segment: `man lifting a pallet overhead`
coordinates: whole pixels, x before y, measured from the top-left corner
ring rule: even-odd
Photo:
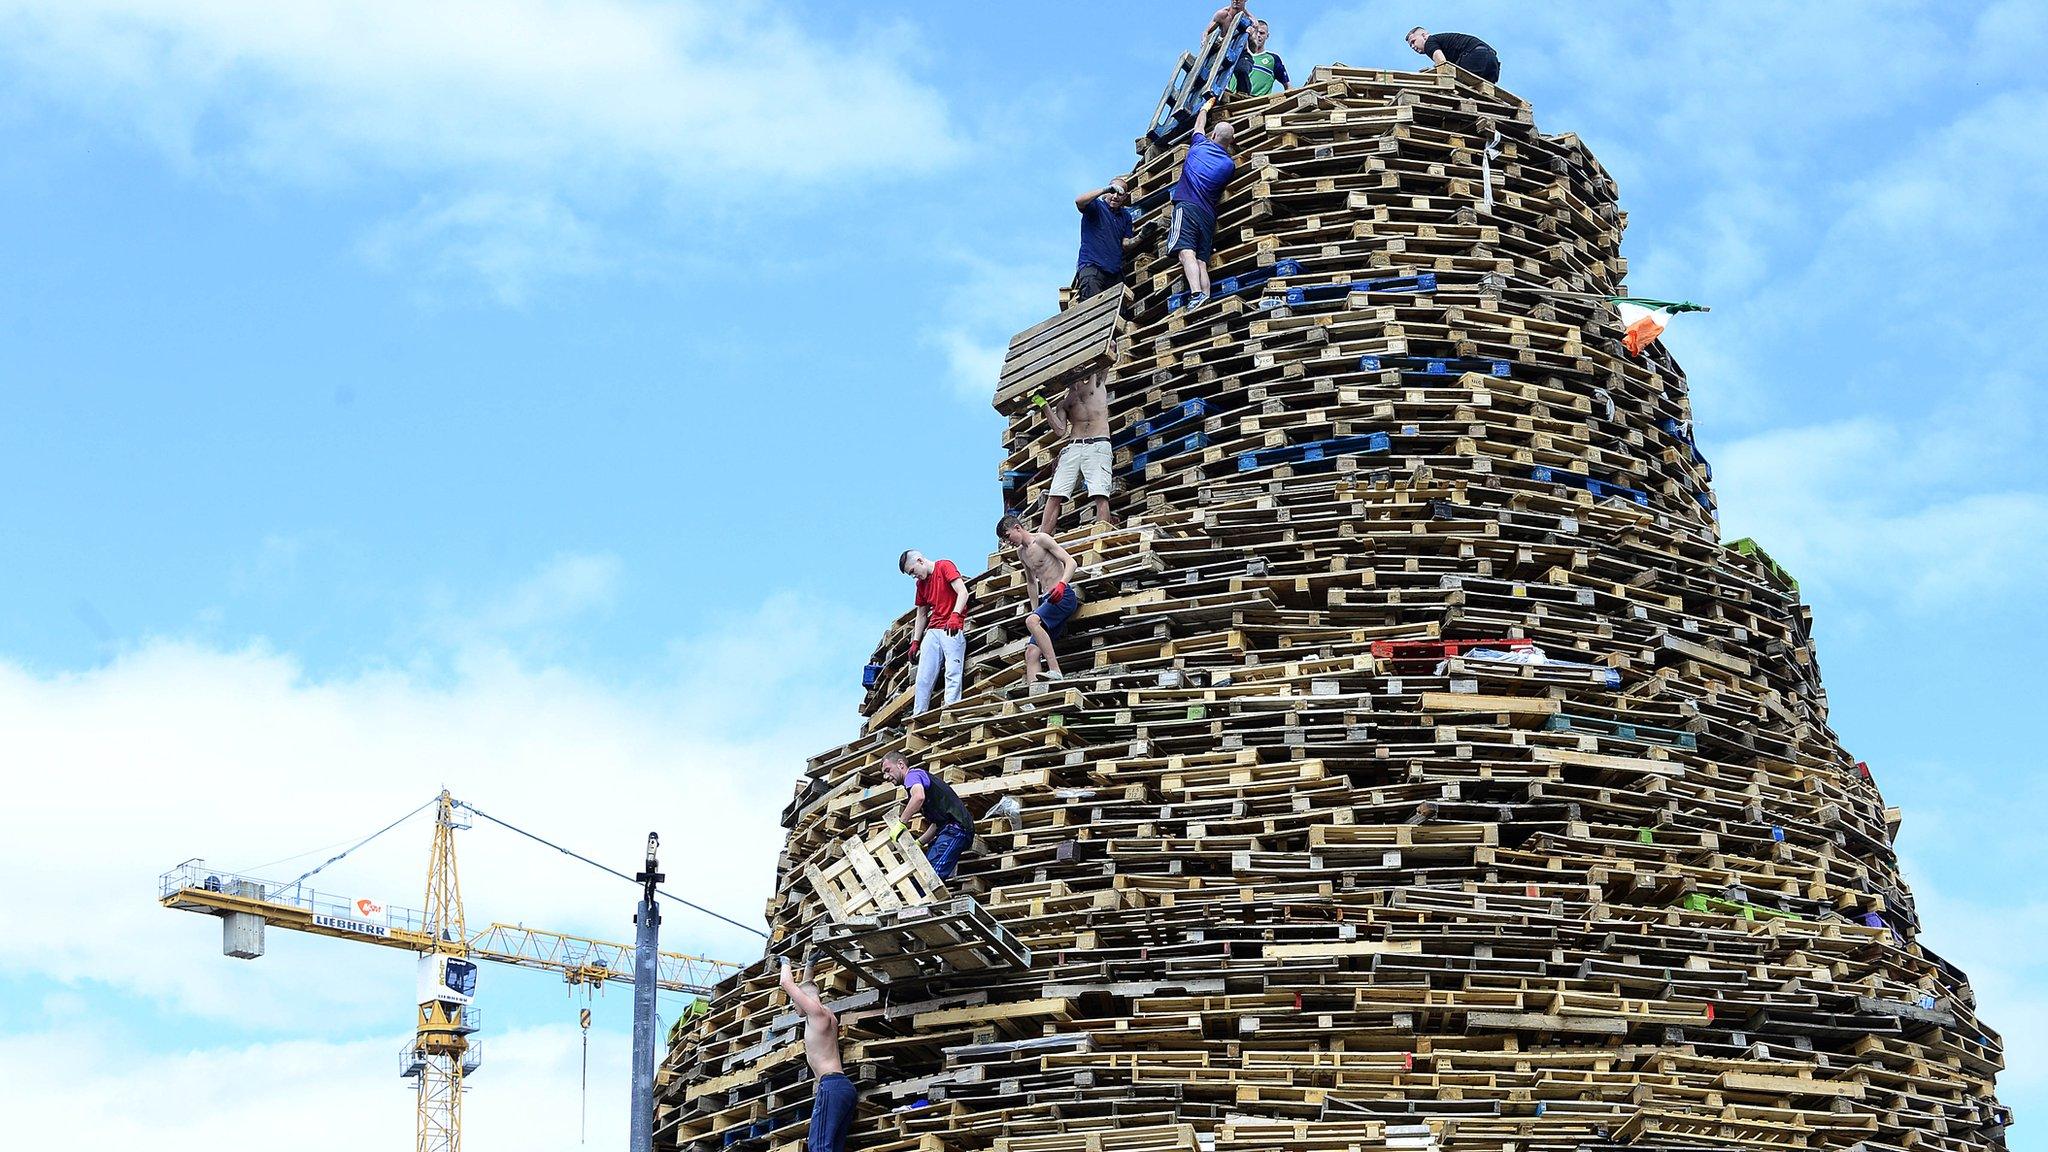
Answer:
[[[806,1144],[807,1152],[843,1152],[856,1112],[857,1091],[851,1079],[844,1074],[839,1047],[839,1029],[836,1014],[824,1004],[817,986],[809,981],[808,965],[803,983],[796,981],[789,958],[783,957],[780,964],[780,986],[804,1020],[804,1051],[815,1082],[813,1107]]]
[[[916,668],[913,716],[930,708],[932,692],[943,668],[945,680],[944,703],[948,705],[958,702],[962,690],[965,644],[964,627],[969,591],[954,562],[944,559],[932,562],[915,549],[903,552],[899,558],[899,570],[916,580],[915,616],[909,654]]]
[[[1085,484],[1098,523],[1108,524],[1112,476],[1113,450],[1109,427],[1108,366],[1091,369],[1075,379],[1057,403],[1049,403],[1041,396],[1033,396],[1033,406],[1043,407],[1054,432],[1064,439],[1041,520],[1040,532],[1049,535],[1056,531],[1063,505]]]
[[[1248,33],[1246,50],[1240,57],[1228,86],[1230,93],[1264,96],[1276,89],[1285,91],[1290,83],[1286,68],[1278,54],[1264,51],[1270,32],[1268,22],[1255,19]]]
[[[1074,202],[1081,215],[1080,245],[1073,288],[1076,303],[1119,285],[1124,275],[1126,246],[1133,234],[1133,225],[1128,209],[1130,200],[1126,178],[1119,176],[1106,186],[1078,196]]]
[[[1214,101],[1206,101],[1195,120],[1180,178],[1171,191],[1172,211],[1168,234],[1168,251],[1177,257],[1189,291],[1188,307],[1196,307],[1207,300],[1211,284],[1207,263],[1213,254],[1216,220],[1224,187],[1235,171],[1235,162],[1228,151],[1234,139],[1234,127],[1226,120],[1210,129],[1206,121]]]
[[[922,768],[911,767],[903,753],[892,750],[884,755],[882,765],[885,778],[907,790],[906,800],[891,825],[891,839],[900,838],[911,820],[922,817],[925,826],[917,841],[940,879],[950,879],[955,874],[960,856],[973,841],[973,820],[957,793],[946,783]]]
[[[1464,33],[1447,33],[1431,34],[1425,27],[1417,26],[1407,33],[1407,43],[1416,52],[1430,58],[1432,68],[1447,62],[1490,82],[1498,82],[1500,74],[1500,61],[1494,49],[1483,40]]]
[[[1024,681],[1027,689],[1033,687],[1042,674],[1053,681],[1062,677],[1054,647],[1054,641],[1080,606],[1080,597],[1071,583],[1079,565],[1049,533],[1029,531],[1016,514],[1004,515],[997,525],[998,538],[1016,548],[1025,571],[1031,608],[1023,619],[1029,636],[1024,655]]]

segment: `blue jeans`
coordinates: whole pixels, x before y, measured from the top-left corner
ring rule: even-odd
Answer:
[[[852,1081],[842,1073],[831,1073],[819,1078],[816,1083],[814,1102],[806,1143],[807,1152],[842,1152],[856,1112],[857,1092]]]
[[[968,829],[958,824],[947,824],[942,827],[926,851],[926,856],[940,879],[950,879],[954,875],[960,856],[972,839],[972,834]]]

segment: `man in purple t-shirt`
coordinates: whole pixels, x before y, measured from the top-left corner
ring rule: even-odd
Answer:
[[[917,839],[939,878],[950,879],[954,874],[961,854],[973,841],[973,820],[956,792],[947,784],[924,769],[911,767],[903,753],[891,750],[882,757],[884,777],[906,789],[906,800],[891,824],[891,839],[899,838],[912,820],[922,816],[926,827]]]
[[[1208,263],[1213,254],[1216,220],[1223,190],[1237,166],[1229,151],[1234,139],[1234,127],[1226,120],[1209,129],[1206,121],[1214,99],[1205,102],[1196,118],[1180,178],[1171,191],[1172,211],[1168,235],[1168,251],[1176,256],[1191,293],[1186,305],[1191,308],[1207,301],[1211,286]]]

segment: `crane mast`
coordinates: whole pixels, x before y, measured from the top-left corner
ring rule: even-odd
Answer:
[[[425,896],[426,928],[433,941],[433,950],[419,958],[418,1011],[413,1055],[417,1070],[416,1152],[461,1152],[461,1102],[464,1077],[477,1066],[467,1058],[472,1050],[468,1006],[475,992],[476,965],[470,961],[454,840],[457,827],[454,799],[444,788],[438,800]]]

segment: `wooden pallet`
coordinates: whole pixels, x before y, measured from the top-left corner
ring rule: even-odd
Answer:
[[[866,1101],[855,1148],[1029,1152],[1421,1152],[2000,1149],[2012,1116],[1995,1098],[2004,1051],[1962,974],[1926,940],[1892,843],[1900,816],[1832,730],[1810,614],[1790,577],[1750,544],[1723,545],[1682,370],[1660,346],[1629,356],[1610,308],[1593,297],[1626,292],[1619,189],[1578,138],[1539,131],[1525,103],[1449,68],[1417,73],[1321,67],[1295,92],[1230,101],[1240,163],[1217,222],[1216,299],[1189,308],[1163,245],[1140,246],[1124,293],[1094,298],[1018,336],[998,385],[1004,506],[1033,511],[1045,497],[1060,444],[1028,396],[1107,362],[1118,525],[1066,533],[1086,603],[1057,643],[1066,679],[1027,693],[1019,681],[1027,596],[1014,560],[996,551],[974,585],[963,699],[909,719],[908,614],[880,636],[858,736],[808,761],[767,915],[777,943],[815,946]],[[663,1071],[664,1145],[696,1152],[793,1147],[801,1137],[796,1026],[765,963],[737,976],[674,1039]],[[879,839],[901,792],[873,783],[877,759],[895,749],[943,776],[977,815],[1010,798],[943,888],[909,845]],[[1136,202],[1158,204],[1177,176],[1178,148],[1153,145],[1133,175]]]
[[[812,947],[872,983],[887,986],[966,973],[990,973],[1030,968],[1031,952],[972,897],[960,896],[943,901],[880,911],[874,914],[832,919],[815,926],[811,938]]]

